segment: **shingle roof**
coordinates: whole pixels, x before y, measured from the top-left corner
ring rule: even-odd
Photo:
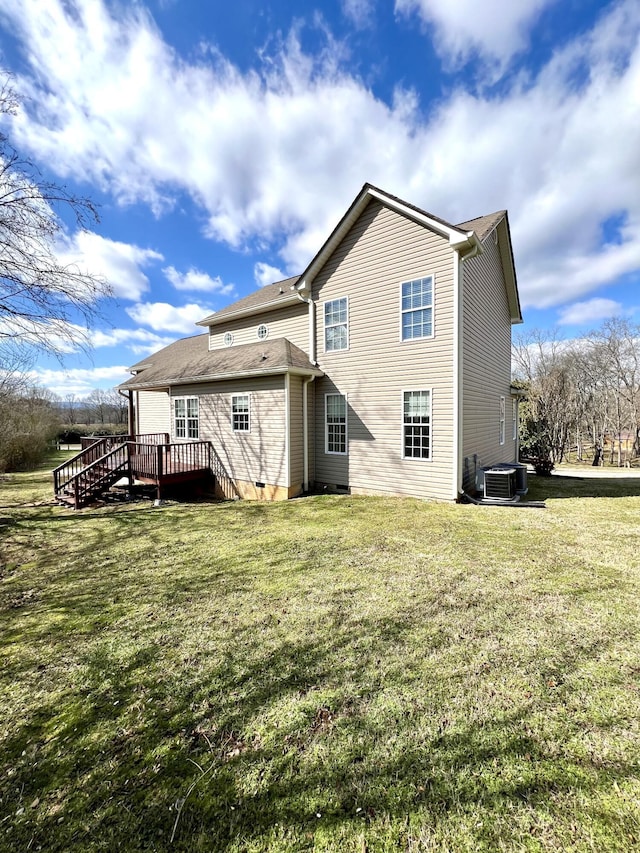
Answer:
[[[481,241],[484,239],[506,215],[506,210],[502,210],[494,213],[478,217],[459,224],[456,227],[462,230],[467,231],[473,230]]]
[[[184,384],[192,381],[219,380],[232,376],[283,373],[291,371],[320,375],[320,371],[312,365],[304,352],[285,338],[270,340],[208,351],[208,334],[181,339],[131,367],[138,373],[117,387],[124,389],[136,389],[160,387],[176,384]]]
[[[294,276],[260,288],[241,299],[236,301],[198,322],[198,325],[209,325],[239,312],[248,312],[265,306],[270,303],[287,302],[296,297],[291,290],[298,280],[299,276]]]

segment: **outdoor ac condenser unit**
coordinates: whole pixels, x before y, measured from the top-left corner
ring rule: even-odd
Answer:
[[[495,464],[484,470],[494,470],[515,469],[515,492],[520,495],[524,495],[528,492],[527,479],[527,467],[525,464],[516,462],[504,463]]]
[[[500,467],[484,469],[484,490],[485,498],[490,498],[496,500],[513,500],[516,493],[516,472],[515,468]]]

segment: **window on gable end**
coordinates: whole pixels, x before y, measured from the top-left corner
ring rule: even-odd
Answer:
[[[348,349],[348,300],[346,296],[342,298],[330,301],[324,303],[324,322],[325,344],[325,352],[328,352]]]
[[[403,392],[403,458],[431,459],[431,390],[413,390]]]
[[[330,454],[347,454],[347,411],[346,396],[337,393],[325,394],[325,453]]]
[[[407,340],[432,337],[433,333],[433,293],[434,279],[432,275],[423,278],[401,283],[401,340]]]

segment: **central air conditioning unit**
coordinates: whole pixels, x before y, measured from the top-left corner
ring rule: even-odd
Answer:
[[[516,494],[516,469],[508,467],[495,467],[484,470],[484,492],[485,498],[496,500],[501,500],[510,501],[514,499]]]

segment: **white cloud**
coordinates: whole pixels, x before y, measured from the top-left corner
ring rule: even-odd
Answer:
[[[612,317],[622,314],[622,305],[618,302],[610,299],[602,298],[594,298],[589,300],[572,304],[564,308],[560,312],[558,322],[561,325],[582,325],[590,323],[595,323],[599,324],[606,319]]]
[[[36,386],[46,388],[63,398],[73,394],[80,398],[87,396],[93,389],[98,388],[109,389],[131,377],[126,366],[111,366],[109,367],[98,367],[87,369],[40,369],[29,372],[29,377]]]
[[[175,337],[162,336],[145,329],[128,329],[117,328],[109,330],[97,330],[92,333],[91,338],[92,344],[96,349],[110,347],[125,346],[135,354],[146,354],[154,352],[173,342]]]
[[[257,284],[261,287],[277,282],[286,278],[287,276],[278,268],[267,264],[263,262],[257,262],[254,267],[254,278]]]
[[[364,29],[371,25],[373,21],[375,5],[375,0],[343,0],[341,2],[343,13],[358,29]]]
[[[460,66],[476,53],[503,68],[513,55],[527,48],[529,31],[544,9],[559,0],[486,0],[480,7],[477,0],[396,0],[395,5],[396,12],[406,15],[417,14],[425,26],[435,28],[431,40],[435,49],[454,66]]]
[[[212,309],[193,303],[178,307],[162,302],[153,303],[139,303],[126,309],[130,317],[136,322],[150,327],[157,330],[169,331],[184,334],[198,334],[198,328],[194,326],[196,322],[213,313]]]
[[[455,90],[427,115],[415,94],[401,89],[388,105],[343,68],[340,48],[328,38],[325,50],[312,57],[304,55],[295,34],[264,60],[261,69],[243,73],[217,52],[193,65],[178,58],[140,5],[106,7],[100,0],[77,0],[73,14],[61,0],[50,0],[44,14],[37,0],[3,0],[3,15],[21,40],[33,76],[16,81],[31,97],[29,112],[19,114],[14,125],[17,142],[56,170],[97,183],[123,202],[145,202],[160,211],[180,191],[187,192],[206,213],[208,235],[238,248],[252,243],[268,251],[278,250],[288,272],[299,272],[322,244],[362,184],[367,180],[455,222],[508,206],[523,306],[547,307],[579,299],[608,281],[640,268],[640,130],[637,94],[640,90],[640,5],[630,0],[611,5],[595,27],[558,50],[538,75],[505,82],[499,96]],[[542,4],[505,4],[499,15],[493,2],[473,19],[479,28],[473,48],[502,61],[520,45]],[[602,224],[621,212],[625,214],[617,242],[603,245]],[[504,52],[483,27],[485,19],[503,27]],[[145,283],[138,267],[132,292],[139,299]],[[444,25],[450,20],[441,3],[432,3]],[[451,53],[462,50],[451,34]],[[459,32],[452,17],[449,32]]]
[[[219,293],[223,295],[228,295],[234,293],[234,284],[229,284],[225,285],[219,275],[213,278],[207,274],[192,267],[185,273],[180,273],[172,265],[163,269],[163,272],[169,282],[173,285],[175,289],[182,291],[198,291],[214,293]]]
[[[163,255],[151,249],[145,249],[134,245],[111,240],[89,231],[81,231],[64,241],[56,253],[62,262],[69,264],[75,264],[83,270],[106,279],[112,287],[115,296],[132,301],[139,300],[144,293],[149,290],[149,280],[140,268],[156,261],[163,261]]]

